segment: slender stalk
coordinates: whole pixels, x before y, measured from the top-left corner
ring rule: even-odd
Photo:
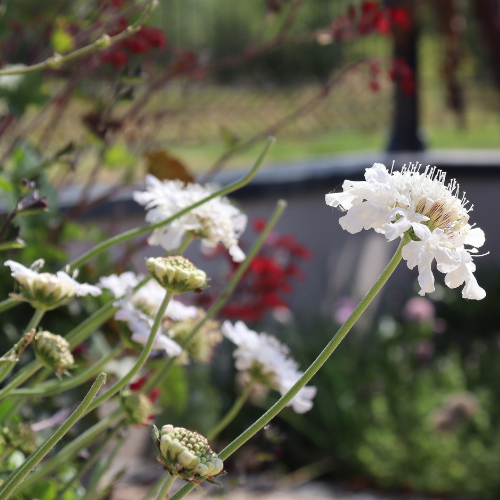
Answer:
[[[34,328],[36,329],[42,318],[46,310],[39,309],[35,309],[35,311],[27,327],[26,326],[25,334],[29,332]],[[15,361],[8,364],[0,370],[0,382],[4,380],[4,379],[10,372],[13,368],[16,363]],[[14,353],[15,348],[11,348],[4,356],[8,356]]]
[[[242,408],[245,403],[250,395],[253,388],[253,384],[249,383],[245,388],[241,395],[238,397],[233,405],[219,423],[207,436],[208,440],[213,440],[216,436],[232,422]]]
[[[235,288],[255,256],[260,249],[270,231],[275,225],[281,216],[287,205],[284,200],[279,200],[276,209],[264,229],[261,233],[248,253],[245,260],[241,263],[224,289],[215,304],[213,304],[204,317],[193,329],[180,345],[184,349],[201,329],[205,323],[216,314],[224,305]],[[148,379],[141,389],[144,392],[148,392],[161,382],[174,364],[176,358],[172,357],[167,360],[157,372]]]
[[[124,416],[122,410],[117,408],[112,414],[98,422],[63,448],[59,453],[50,459],[26,478],[23,482],[16,490],[16,494],[24,490],[69,461],[83,448],[90,445],[104,431],[111,425],[123,420]]]
[[[155,1],[153,0],[148,3],[139,19],[133,24],[127,27],[124,31],[117,35],[112,37],[105,35],[93,43],[65,55],[55,54],[44,61],[30,66],[0,70],[0,76],[7,75],[24,74],[43,70],[49,68],[58,68],[63,64],[94,51],[103,50],[135,33],[141,28],[141,24],[154,8]]]
[[[70,479],[63,488],[58,495],[57,500],[62,500],[65,493],[78,481],[79,481],[86,471],[88,471],[100,456],[101,453],[109,442],[117,435],[120,430],[120,426],[116,426],[112,431],[108,431],[107,435],[101,442],[92,452],[75,476]]]
[[[165,314],[166,309],[170,300],[174,293],[168,290],[156,315],[155,320],[147,341],[140,355],[131,371],[95,400],[88,408],[87,413],[92,411],[105,401],[112,397],[126,385],[139,371],[147,360],[148,357],[151,351],[162,320]]]
[[[186,235],[180,246],[176,249],[174,253],[177,255],[182,255],[194,238],[194,235],[192,231],[189,231]]]
[[[275,417],[311,379],[314,375],[328,359],[383,286],[394,271],[402,258],[401,252],[404,245],[410,241],[408,236],[404,235],[394,255],[380,276],[350,316],[316,359],[287,393],[282,396],[279,400],[252,425],[232,442],[221,451],[218,455],[221,460],[225,460]],[[179,500],[192,490],[195,485],[187,484],[172,496],[171,500]]]
[[[166,478],[163,484],[157,494],[155,498],[155,500],[164,500],[168,497],[168,493],[176,478],[176,477],[168,473]]]
[[[1,302],[0,303],[0,313],[1,313],[10,309],[18,305],[19,305],[19,301],[16,301],[10,298],[8,299],[6,299]]]
[[[104,464],[101,463],[96,475],[92,479],[91,484],[90,484],[86,493],[82,500],[92,500],[96,498],[95,492],[104,473],[108,470],[109,466],[114,460],[119,451],[124,444],[124,440],[122,439],[116,443],[115,447],[107,459],[106,459]]]
[[[249,172],[239,180],[222,188],[199,201],[185,208],[168,218],[157,223],[127,231],[111,238],[99,244],[72,262],[68,266],[70,271],[80,267],[95,256],[115,245],[158,228],[169,224],[178,218],[196,208],[217,197],[226,195],[240,188],[250,182],[257,172],[275,139],[270,136],[267,140],[262,152]]]
[[[99,390],[106,380],[106,373],[101,373],[96,380],[80,405],[59,429],[34,453],[22,465],[12,472],[0,491],[0,500],[7,500],[16,488],[31,471],[55,445],[83,415],[85,411]]]
[[[86,370],[73,377],[63,380],[65,381],[53,380],[49,381],[34,387],[23,388],[11,391],[10,396],[48,396],[60,393],[80,385],[84,383],[96,374],[96,372],[100,372],[106,364],[118,354],[124,347],[122,343],[119,343],[115,348],[102,358],[95,364],[91,366]]]

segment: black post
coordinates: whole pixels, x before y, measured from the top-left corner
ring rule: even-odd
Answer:
[[[417,22],[416,7],[416,0],[387,0],[387,6],[406,9],[411,20],[411,27],[405,27],[397,25],[393,27],[394,47],[394,54],[395,62],[402,61],[409,71],[413,80],[413,91],[411,87],[411,81],[404,83],[402,75],[398,73],[396,65],[396,76],[394,100],[394,110],[390,140],[387,148],[388,152],[401,151],[421,151],[425,148],[419,133],[418,78],[417,47],[419,30]]]

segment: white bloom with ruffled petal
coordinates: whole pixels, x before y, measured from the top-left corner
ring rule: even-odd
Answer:
[[[247,217],[243,214],[224,197],[217,197],[176,219],[172,223],[154,230],[148,241],[150,245],[159,245],[168,250],[173,250],[180,245],[186,232],[192,231],[202,239],[202,243],[209,247],[214,247],[220,243],[224,244],[235,262],[242,262],[246,256],[238,246],[238,239],[245,229],[247,222]],[[215,190],[211,185],[203,186],[196,184],[185,184],[178,180],[169,180],[161,181],[151,175],[146,175],[146,191],[136,191],[133,195],[135,201],[144,206],[148,212],[145,220],[150,223],[156,223],[169,218],[182,210],[212,194]]]
[[[235,358],[235,365],[238,370],[247,372],[254,377],[256,382],[268,384],[267,386],[284,394],[296,383],[303,373],[298,370],[298,366],[294,360],[289,357],[289,350],[275,338],[265,333],[258,333],[248,328],[242,321],[237,321],[234,325],[225,320],[221,329],[223,335],[233,342],[237,347],[233,354]],[[308,386],[301,389],[288,405],[292,407],[297,413],[304,413],[312,408],[312,400],[316,393],[316,387]]]
[[[422,173],[418,164],[405,166],[399,171],[388,171],[384,165],[377,163],[365,170],[365,181],[343,181],[343,193],[330,193],[325,196],[326,203],[331,206],[338,207],[347,212],[339,221],[341,227],[351,233],[356,233],[364,229],[372,229],[385,235],[389,242],[408,233],[413,240],[402,249],[402,256],[407,262],[410,269],[418,266],[420,290],[421,295],[434,291],[434,277],[432,271],[432,262],[436,260],[438,270],[447,274],[445,281],[448,286],[454,287],[464,283],[463,297],[477,299],[485,297],[485,292],[477,283],[473,275],[475,268],[471,255],[475,250],[467,250],[464,245],[479,247],[485,243],[484,232],[478,228],[473,228],[468,224],[470,208],[465,208],[468,203],[464,196],[458,197],[459,187],[454,178],[446,185],[444,172],[427,166]]]

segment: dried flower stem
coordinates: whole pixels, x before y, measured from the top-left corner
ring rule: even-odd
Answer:
[[[100,388],[106,382],[106,373],[101,373],[96,380],[80,405],[59,429],[51,436],[47,440],[34,454],[12,473],[5,482],[0,492],[0,500],[7,500],[22,481],[55,445],[83,415]]]
[[[233,405],[230,409],[214,429],[207,435],[207,439],[212,440],[224,429],[232,422],[242,408],[245,403],[250,395],[254,385],[251,381],[245,388],[240,396],[236,400]]]
[[[45,312],[45,311],[40,309],[36,309],[34,314],[27,327],[26,326],[25,334],[36,328],[40,322]],[[0,382],[4,380],[4,378],[8,375],[15,365],[15,362],[10,362],[4,367],[0,370]],[[3,357],[9,357],[9,355],[15,354],[15,350],[16,346],[15,346],[7,352]]]
[[[394,255],[380,276],[350,316],[323,350],[316,359],[287,393],[282,396],[276,403],[245,431],[218,454],[221,460],[225,460],[275,417],[311,379],[327,360],[350,330],[357,320],[366,309],[394,271],[402,258],[401,250],[410,240],[409,236],[405,235],[402,239]],[[193,489],[194,485],[188,483],[172,496],[172,500],[180,500]]]

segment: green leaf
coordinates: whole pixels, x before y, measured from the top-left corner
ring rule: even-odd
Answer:
[[[14,191],[14,187],[11,182],[10,182],[0,175],[0,190],[2,190],[8,192],[12,192]]]
[[[22,240],[19,237],[18,239],[10,241],[0,243],[0,251],[19,248],[24,248],[26,247],[26,243]]]
[[[131,155],[125,147],[121,145],[113,145],[106,150],[104,154],[104,161],[106,165],[112,168],[123,167],[129,167],[134,165],[136,161],[135,157]]]
[[[55,52],[60,54],[64,54],[70,52],[74,47],[74,40],[71,34],[61,28],[57,28],[53,33],[51,37],[51,42]]]

